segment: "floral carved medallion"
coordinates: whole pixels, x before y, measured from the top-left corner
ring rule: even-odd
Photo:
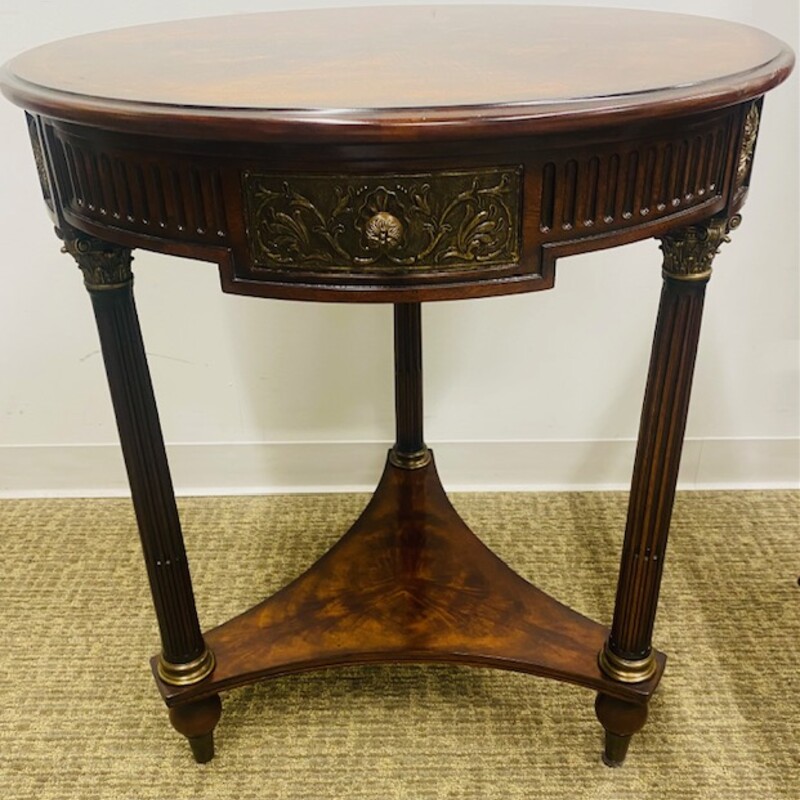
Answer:
[[[520,219],[521,167],[457,172],[399,175],[337,176],[244,174],[244,186],[249,242],[254,265],[271,269],[328,270],[348,272],[423,270],[458,270],[481,266],[517,264],[520,257]]]

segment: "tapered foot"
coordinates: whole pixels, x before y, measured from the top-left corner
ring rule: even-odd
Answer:
[[[605,745],[602,757],[603,762],[606,766],[614,768],[621,767],[625,758],[632,735],[623,736],[606,731],[605,736]]]
[[[648,708],[646,703],[638,704],[626,702],[601,693],[597,696],[595,708],[598,719],[605,729],[605,746],[602,759],[605,764],[610,767],[618,767],[622,765],[625,759],[632,735],[642,728],[647,718]]]
[[[222,708],[219,694],[209,697],[169,709],[169,718],[174,728],[188,739],[196,763],[205,763],[211,760],[214,755],[213,731],[220,718]]]
[[[214,757],[214,749],[213,732],[197,737],[189,737],[188,740],[194,758],[197,763],[207,763]]]

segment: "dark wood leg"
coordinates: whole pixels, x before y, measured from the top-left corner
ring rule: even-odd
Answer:
[[[214,656],[206,646],[199,626],[188,563],[152,386],[132,291],[131,251],[70,229],[60,233],[65,242],[64,250],[75,258],[83,272],[86,286],[91,297],[142,545],[146,567],[160,632],[162,646],[157,672],[163,680],[174,685],[189,685],[203,680],[214,669]]]
[[[647,718],[648,710],[647,704],[636,704],[623,701],[601,693],[597,695],[595,706],[597,716],[605,730],[605,745],[602,758],[604,763],[610,767],[617,767],[621,766],[625,758],[632,735],[643,727]]]
[[[688,409],[706,285],[711,274],[712,261],[729,230],[738,225],[739,217],[728,220],[719,218],[663,236],[664,279],[645,394],[632,482],[613,621],[609,638],[599,656],[600,666],[609,677],[625,683],[636,683],[650,679],[657,668],[651,643]],[[639,728],[628,731],[605,723],[619,717],[620,711],[601,695],[598,699],[598,716],[611,738],[607,740],[607,761],[620,765],[628,745],[620,737],[629,736]]]
[[[390,460],[396,466],[409,469],[420,468],[430,463],[431,457],[423,437],[422,360],[421,327],[421,307],[418,302],[394,305],[395,390],[396,422],[396,442],[390,454]]]
[[[631,492],[614,617],[608,646],[603,653],[602,664],[606,672],[620,680],[634,682],[648,677],[653,667],[651,640],[676,483],[705,290],[705,281],[681,281],[665,276],[645,398]]]
[[[169,717],[174,728],[188,739],[196,763],[205,763],[211,760],[214,755],[213,731],[221,716],[222,705],[218,694],[203,699],[170,708]]]

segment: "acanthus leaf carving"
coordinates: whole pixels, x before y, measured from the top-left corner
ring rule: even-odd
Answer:
[[[729,218],[723,217],[715,217],[700,223],[671,231],[659,237],[661,241],[660,248],[664,254],[663,269],[665,276],[680,280],[706,280],[711,274],[713,261],[722,244],[730,241],[729,232],[741,224],[741,216],[737,214]]]
[[[62,252],[72,255],[82,272],[87,290],[99,290],[117,288],[128,283],[132,280],[131,264],[133,257],[130,249],[100,239],[85,233],[73,230],[61,230],[57,228],[56,233],[64,242]]]
[[[423,269],[455,269],[519,263],[520,253],[520,168],[460,172],[386,176],[289,176],[246,174],[244,183],[248,218],[248,233],[254,264],[265,268],[348,271]]]

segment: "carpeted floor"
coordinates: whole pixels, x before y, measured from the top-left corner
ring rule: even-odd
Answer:
[[[5,800],[251,798],[384,800],[554,798],[567,800],[635,798],[763,800],[800,798],[800,532],[800,492],[681,493],[677,500],[655,643],[670,656],[646,729],[635,737],[625,767],[612,771],[600,763],[601,730],[594,717],[591,691],[513,673],[444,666],[347,668],[281,679],[226,694],[217,737],[217,758],[206,766],[194,765],[185,742],[172,730],[149,673],[147,659],[158,646],[131,508],[122,500],[3,501],[0,505],[0,625],[0,791]],[[357,515],[366,497],[353,495],[185,499],[180,502],[202,623],[209,628],[254,603],[293,577],[326,549]],[[610,620],[626,497],[617,493],[455,495],[455,505],[482,539],[524,576],[582,612],[603,621]]]

